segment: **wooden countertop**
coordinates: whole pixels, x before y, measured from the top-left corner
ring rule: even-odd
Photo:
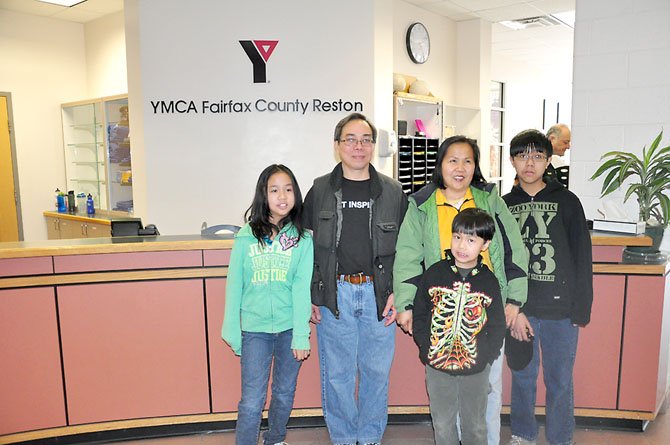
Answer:
[[[146,236],[134,237],[92,238],[19,242],[10,242],[0,243],[0,259],[9,258],[18,258],[85,254],[118,253],[154,251],[207,250],[231,248],[233,243],[233,234],[224,234],[222,235],[207,235]]]
[[[652,246],[652,239],[645,235],[629,235],[598,231],[591,231],[592,245],[597,246]]]
[[[100,224],[105,225],[111,225],[111,220],[121,220],[125,219],[134,220],[139,218],[130,216],[125,212],[98,210],[97,209],[95,214],[89,215],[84,212],[68,213],[70,212],[44,211],[43,214],[46,217],[65,219],[83,222]]]

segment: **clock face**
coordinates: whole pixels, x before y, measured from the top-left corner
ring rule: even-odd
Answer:
[[[411,25],[407,30],[406,41],[407,50],[410,58],[414,63],[421,64],[427,61],[430,51],[430,41],[428,32],[423,24],[418,22]]]

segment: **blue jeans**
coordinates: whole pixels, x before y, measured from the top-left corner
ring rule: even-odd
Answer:
[[[578,339],[578,327],[573,326],[570,319],[551,320],[528,317],[535,333],[533,357],[527,367],[520,371],[512,371],[512,396],[510,417],[512,434],[528,440],[535,440],[538,435],[538,427],[534,413],[538,372],[541,351],[544,381],[546,389],[546,423],[545,430],[547,442],[554,445],[572,444],[574,426],[573,371]]]
[[[242,332],[241,374],[242,386],[242,397],[238,405],[238,417],[236,425],[236,445],[257,445],[262,414],[265,403],[271,366],[274,359],[271,401],[268,416],[269,429],[264,435],[263,443],[266,445],[281,442],[286,438],[286,427],[293,405],[298,373],[302,363],[294,358],[291,348],[292,330],[277,333]]]
[[[378,322],[374,290],[372,282],[355,285],[339,280],[338,285],[338,298],[339,320],[325,307],[321,307],[322,318],[317,328],[322,388],[322,406],[331,441],[336,444],[347,444],[380,442],[387,424],[388,390],[389,375],[395,347],[395,323],[385,328],[383,320]],[[356,395],[357,378],[358,382],[357,400]]]

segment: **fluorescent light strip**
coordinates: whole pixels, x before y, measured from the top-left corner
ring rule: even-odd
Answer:
[[[36,0],[45,3],[53,4],[61,6],[70,7],[74,6],[81,3],[85,2],[87,0]]]

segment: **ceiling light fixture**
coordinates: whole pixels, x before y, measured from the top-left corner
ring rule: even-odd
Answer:
[[[559,25],[571,26],[569,25],[553,15],[547,15],[543,16],[539,16],[499,22],[501,24],[509,28],[516,30],[532,28],[547,27]]]
[[[58,5],[60,6],[71,7],[84,2],[88,0],[36,0],[45,3],[53,4]]]

